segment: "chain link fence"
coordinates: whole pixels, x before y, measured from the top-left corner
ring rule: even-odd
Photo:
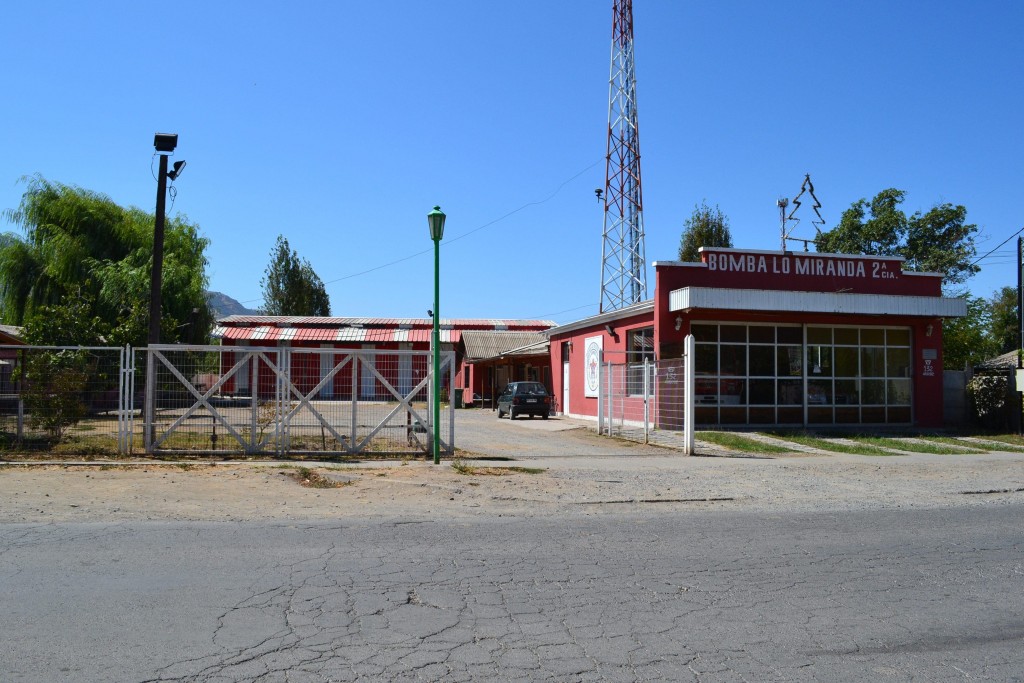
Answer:
[[[158,454],[275,456],[383,454],[419,454],[431,452],[433,433],[430,405],[433,393],[430,352],[373,350],[268,348],[164,345],[147,348],[0,346],[0,452],[117,456],[143,452]],[[446,393],[454,381],[454,351],[442,354],[441,402],[440,451],[448,455],[454,454],[454,408]]]
[[[688,360],[693,357],[693,337],[686,339],[684,358],[655,360],[645,359],[640,362],[628,362],[626,354],[621,352],[607,352],[603,354],[600,376],[598,428],[600,433],[645,443],[654,443],[682,449],[688,454],[693,453],[693,375]]]
[[[126,447],[130,429],[125,402],[131,391],[126,385],[125,364],[126,349],[113,347],[9,346],[0,346],[0,452],[42,452],[87,455],[116,455]]]

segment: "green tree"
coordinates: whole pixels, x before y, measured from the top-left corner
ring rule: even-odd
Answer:
[[[701,247],[733,247],[728,219],[717,205],[713,208],[707,206],[706,202],[702,202],[699,206],[695,206],[693,213],[685,222],[678,253],[680,261],[695,262],[701,261],[698,251]]]
[[[264,302],[261,311],[264,315],[291,316],[330,316],[330,302],[323,283],[308,261],[300,258],[295,250],[290,249],[287,239],[279,234],[274,248],[270,254],[270,260],[261,283]]]
[[[1021,348],[1019,323],[1017,305],[1017,291],[1015,287],[1005,286],[995,292],[990,300],[991,318],[990,333],[994,343],[998,349],[997,353],[1004,353]]]
[[[946,320],[943,325],[943,367],[952,370],[961,370],[966,366],[975,364],[1000,354],[999,347],[991,335],[992,310],[991,303],[983,298],[965,294],[967,305],[967,313],[965,317]]]
[[[966,223],[966,208],[946,203],[935,206],[926,213],[916,212],[909,217],[899,208],[906,196],[906,191],[890,188],[880,192],[869,202],[865,199],[856,200],[842,215],[839,224],[834,228],[817,236],[816,245],[818,252],[883,255],[904,257],[906,269],[921,272],[935,272],[943,274],[943,284],[947,286],[963,283],[980,270],[972,263],[976,253],[974,235],[977,231],[977,225]]]
[[[20,370],[25,389],[23,393],[29,425],[34,429],[43,429],[52,439],[61,440],[68,429],[78,423],[87,411],[86,390],[90,377],[103,381],[95,359],[82,349],[32,350],[26,356],[24,365]],[[43,306],[25,322],[25,340],[33,345],[76,346],[92,346],[104,344],[108,326],[93,314],[94,301],[88,291],[91,283],[87,282],[57,305]]]
[[[89,315],[103,320],[109,334],[108,343],[143,345],[146,341],[154,216],[137,208],[122,208],[103,194],[34,177],[26,179],[27,187],[18,209],[4,211],[4,217],[22,231],[0,234],[0,320],[18,326],[48,306],[56,306],[87,284],[85,291],[91,304]],[[205,342],[213,318],[204,295],[207,283],[205,250],[209,241],[199,235],[198,227],[179,215],[167,219],[162,286],[162,342]]]

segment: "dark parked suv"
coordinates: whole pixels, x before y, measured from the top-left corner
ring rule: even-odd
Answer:
[[[510,419],[514,419],[519,415],[539,416],[547,420],[551,406],[551,398],[543,384],[536,382],[525,381],[509,383],[503,392],[499,395],[497,403],[497,413],[499,420],[507,413]]]

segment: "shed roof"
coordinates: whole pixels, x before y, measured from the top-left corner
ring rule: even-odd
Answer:
[[[989,371],[998,370],[1014,370],[1018,368],[1018,361],[1019,351],[1014,350],[996,357],[985,360],[979,363],[974,366],[975,370]]]
[[[0,325],[0,344],[25,344],[23,336],[24,332],[24,328],[19,326],[7,325]]]
[[[466,362],[474,362],[502,356],[519,356],[548,355],[549,342],[541,332],[489,331],[467,330],[462,333],[462,340],[465,345],[466,353],[465,358]]]

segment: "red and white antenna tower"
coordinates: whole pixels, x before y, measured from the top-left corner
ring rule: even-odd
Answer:
[[[633,45],[633,25],[632,0],[614,0],[609,95],[609,117],[604,198],[604,214],[602,248],[602,274],[600,312],[616,310],[644,300],[647,296],[639,144]]]

